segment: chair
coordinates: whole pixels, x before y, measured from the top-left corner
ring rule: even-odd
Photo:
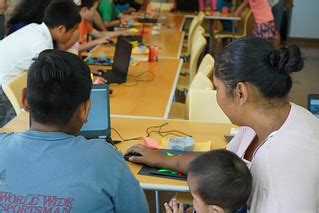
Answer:
[[[210,54],[206,54],[202,60],[202,61],[199,66],[198,71],[199,72],[203,73],[205,76],[210,77],[212,76],[214,69],[215,60],[214,59]]]
[[[28,72],[24,71],[18,75],[13,79],[6,84],[2,86],[4,92],[11,103],[17,115],[21,112],[22,106],[20,102],[21,98],[21,93],[22,89],[26,87],[27,77],[27,73]]]
[[[251,15],[252,14],[250,9],[248,8],[247,7],[241,15],[241,18],[238,24],[238,31],[236,32],[224,32],[224,31],[214,34],[214,38],[217,40],[216,49],[218,49],[220,45],[222,39],[236,39],[247,36],[249,19]]]
[[[190,55],[191,41],[192,43],[194,33],[197,27],[198,25],[199,27],[199,22],[198,17],[194,17],[190,25],[188,33],[187,44],[184,44],[184,45],[187,49],[185,53],[183,54],[187,56]]]
[[[198,121],[206,121],[220,123],[231,123],[227,116],[224,113],[219,106],[217,102],[216,95],[216,90],[213,90],[213,86],[212,83],[207,76],[200,72],[198,72],[195,77],[188,92],[186,99],[186,103],[184,104],[176,102],[173,102],[169,116],[170,119],[184,119]]]
[[[202,121],[206,121],[220,123],[231,123],[228,117],[227,117],[219,106],[217,102],[216,95],[217,92],[211,88],[207,88],[205,89],[194,89],[190,90],[188,95],[189,97],[189,101],[187,110],[188,112],[188,119],[191,120]]]
[[[182,91],[184,91],[188,89],[190,84],[194,77],[196,73],[197,69],[198,61],[201,54],[205,47],[207,42],[205,38],[202,35],[198,34],[194,37],[194,41],[192,44],[192,50],[190,58],[190,64],[189,68],[188,75],[184,76],[179,76],[179,79],[177,85],[177,90]]]
[[[198,20],[198,25],[201,26],[202,26],[204,20],[206,15],[205,14],[203,11],[200,11],[197,16]]]

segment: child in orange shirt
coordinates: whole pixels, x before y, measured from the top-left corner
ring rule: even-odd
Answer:
[[[91,49],[99,44],[104,43],[108,43],[110,39],[110,38],[115,37],[121,35],[130,35],[131,33],[127,30],[114,32],[104,31],[99,31],[93,28],[90,22],[91,21],[93,20],[94,14],[95,13],[98,2],[98,0],[83,0],[81,1],[80,10],[80,14],[82,18],[82,20],[78,27],[79,33],[79,52]],[[88,37],[89,35],[93,37],[94,39],[90,41],[88,41]]]

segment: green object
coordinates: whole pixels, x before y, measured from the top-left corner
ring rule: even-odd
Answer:
[[[173,175],[176,175],[178,173],[176,171],[168,169],[159,169],[158,172],[161,173],[169,173]]]
[[[120,12],[113,3],[108,0],[102,0],[99,5],[98,9],[100,13],[103,20],[104,21],[110,21],[114,19],[117,19],[120,13]]]
[[[167,151],[166,156],[171,157],[175,156],[175,155],[169,152],[168,153]]]

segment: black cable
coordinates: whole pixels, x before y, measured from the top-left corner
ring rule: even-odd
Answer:
[[[127,139],[123,138],[120,134],[115,128],[111,128],[111,131],[112,129],[115,133],[116,131],[116,133],[119,137],[121,140],[121,142],[129,141],[136,140],[140,140],[143,138],[141,137],[129,138]]]

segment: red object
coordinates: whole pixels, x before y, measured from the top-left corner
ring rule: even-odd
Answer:
[[[148,60],[149,62],[153,62],[158,61],[158,57],[159,53],[158,48],[157,46],[150,46],[149,49],[149,56]]]

